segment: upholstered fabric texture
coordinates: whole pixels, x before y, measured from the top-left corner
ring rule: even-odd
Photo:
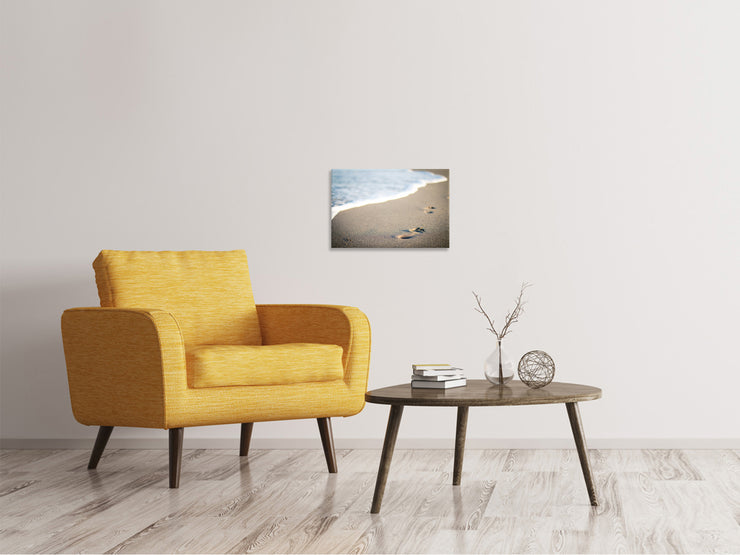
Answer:
[[[193,348],[187,352],[187,365],[189,374],[192,378],[192,387],[201,388],[227,386],[245,386],[280,385],[337,380],[342,379],[343,372],[342,361],[342,348],[337,345],[331,345],[308,343],[292,343],[288,344],[255,346],[233,345],[210,345]]]
[[[162,309],[173,314],[182,330],[187,347],[208,344],[229,345],[261,345],[260,329],[250,281],[245,251],[162,251],[122,251],[102,250],[93,264],[101,307]]]
[[[351,416],[364,408],[370,353],[370,328],[366,316],[355,307],[327,305],[254,305],[244,252],[141,252],[103,251],[94,263],[102,307],[67,309],[62,316],[62,331],[73,411],[77,420],[86,425],[165,428],[305,418]],[[197,388],[194,368],[209,366]]]
[[[90,425],[165,427],[166,415],[164,369],[178,366],[182,358],[183,344],[179,327],[172,314],[159,310],[82,308],[66,310],[62,316],[63,340],[73,412],[79,422]]]
[[[307,418],[350,416],[362,410],[367,387],[370,347],[370,327],[366,317],[358,308],[326,305],[257,305],[265,342],[284,343],[296,342],[333,344],[342,347],[342,378],[329,381],[278,385],[195,388],[189,386],[185,346],[176,318],[166,311],[108,308],[79,308],[66,310],[62,317],[62,330],[73,411],[76,418],[81,424],[101,426],[132,426],[165,428]]]

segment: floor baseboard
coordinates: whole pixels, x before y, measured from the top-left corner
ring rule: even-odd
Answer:
[[[740,438],[595,438],[587,440],[589,449],[740,449]],[[511,438],[505,439],[467,438],[466,449],[574,449],[573,438]],[[73,438],[63,439],[41,438],[0,438],[0,449],[91,449],[95,438]],[[254,438],[251,445],[252,449],[321,449],[321,443],[318,434],[316,438],[294,438],[290,439]],[[168,443],[167,435],[163,433],[161,438],[111,438],[108,447],[115,449],[167,449]],[[399,438],[396,447],[400,449],[454,449],[454,438]],[[184,449],[239,449],[239,438],[189,438],[185,432]],[[335,438],[336,449],[381,449],[382,439],[353,438]]]

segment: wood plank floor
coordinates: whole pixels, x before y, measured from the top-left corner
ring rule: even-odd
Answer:
[[[107,553],[336,553],[740,553],[740,452],[729,450],[592,450],[590,454],[600,506],[590,507],[575,450],[469,450],[466,454],[461,487],[451,486],[453,450],[398,450],[395,454],[380,515],[369,514],[380,450],[338,450],[339,474],[328,475],[322,450],[254,450],[243,460],[236,450],[185,450],[180,490],[168,490],[167,451],[154,450],[107,450],[96,471],[86,469],[88,450],[8,450],[0,452],[0,550],[4,553],[88,552]]]

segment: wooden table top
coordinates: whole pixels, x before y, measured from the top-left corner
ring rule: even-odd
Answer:
[[[431,406],[506,406],[578,402],[599,399],[602,395],[601,389],[585,385],[553,382],[542,388],[534,389],[528,387],[520,381],[511,381],[502,387],[492,384],[486,380],[468,380],[466,386],[449,389],[412,388],[410,383],[391,386],[367,392],[365,398],[368,403],[396,405]]]

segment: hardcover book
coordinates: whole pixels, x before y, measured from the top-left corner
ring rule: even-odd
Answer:
[[[462,372],[456,372],[454,373],[438,374],[430,375],[426,375],[412,374],[412,380],[421,381],[447,381],[466,377]]]
[[[464,386],[466,385],[466,378],[458,378],[458,379],[443,381],[432,381],[412,380],[411,384],[412,388],[446,389]]]

